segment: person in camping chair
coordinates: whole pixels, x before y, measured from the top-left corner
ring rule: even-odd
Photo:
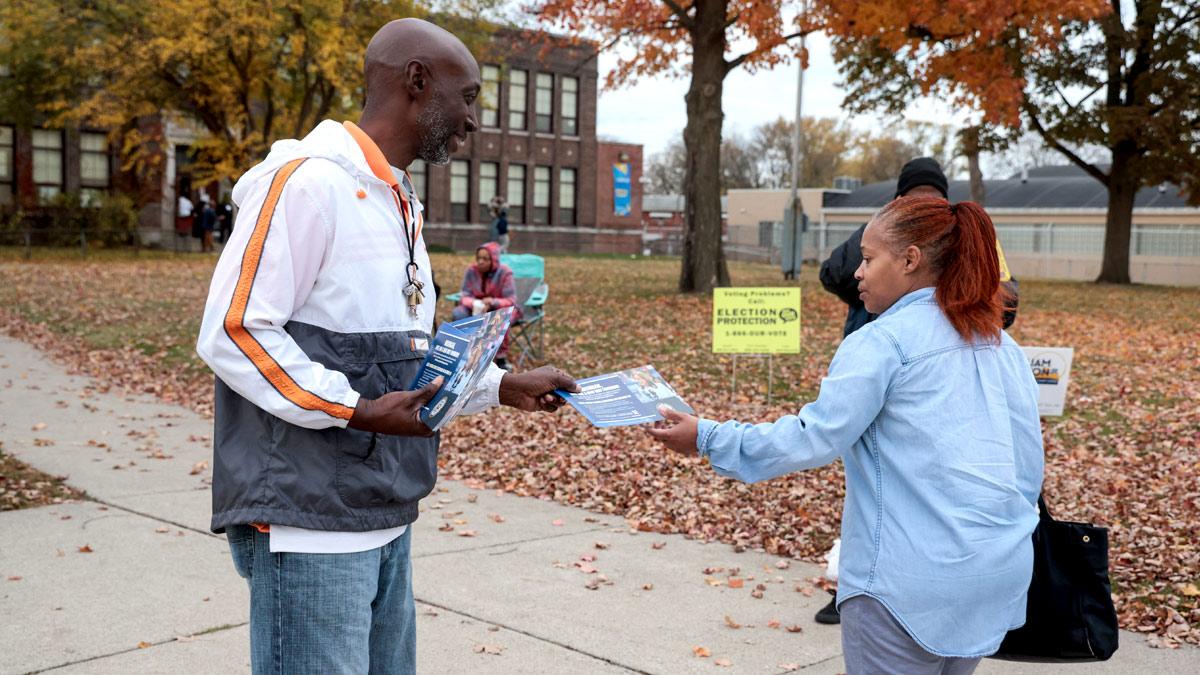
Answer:
[[[521,317],[521,307],[517,304],[516,289],[512,269],[500,263],[500,245],[494,242],[489,242],[478,247],[475,256],[475,263],[467,267],[462,285],[460,303],[453,311],[452,318],[456,320],[506,307],[514,307],[513,323]],[[507,369],[507,355],[511,336],[507,332],[495,356],[495,362],[499,367]]]

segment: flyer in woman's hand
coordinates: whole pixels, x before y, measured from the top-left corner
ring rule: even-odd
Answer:
[[[440,429],[458,414],[474,392],[480,380],[492,361],[510,325],[513,309],[508,307],[479,316],[466,318],[458,322],[442,324],[432,342],[419,371],[410,389],[419,389],[440,376],[444,378],[442,386],[420,413],[420,420],[433,431]]]
[[[555,391],[597,427],[627,426],[654,422],[664,419],[656,410],[660,404],[688,414],[695,413],[651,365],[647,365],[618,372],[577,380],[581,392],[575,393],[559,390]]]

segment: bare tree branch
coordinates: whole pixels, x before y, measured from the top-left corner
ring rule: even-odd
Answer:
[[[1026,102],[1021,106],[1037,132],[1049,146],[1061,153],[1070,161],[1107,187],[1110,183],[1108,175],[1091,163],[1083,159],[1059,141],[1040,121],[1033,106]]]
[[[731,60],[725,61],[725,72],[727,73],[739,66],[748,59],[764,51],[770,51],[762,49],[755,49],[740,55]],[[779,44],[773,46],[772,49],[788,42],[796,38],[805,36],[814,31],[798,31],[784,36],[783,36]]]

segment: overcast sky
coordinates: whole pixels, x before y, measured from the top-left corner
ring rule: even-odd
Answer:
[[[635,85],[609,91],[600,88],[598,111],[598,134],[608,138],[642,144],[646,158],[663,149],[671,139],[681,137],[686,121],[684,97],[688,86],[687,77],[678,79],[660,76],[643,80]],[[794,117],[797,86],[797,62],[750,76],[742,67],[731,72],[725,81],[723,104],[725,119],[723,133],[726,137],[737,132],[747,136],[754,126],[783,116],[789,119]],[[805,71],[803,114],[809,116],[845,118],[859,129],[880,128],[887,120],[877,115],[851,117],[840,108],[845,92],[838,85],[840,78],[832,59],[829,39],[819,34],[809,38],[809,68]],[[914,120],[963,123],[965,119],[937,101],[923,100],[911,108],[904,117]],[[602,53],[598,63],[601,83],[617,62],[616,53]]]

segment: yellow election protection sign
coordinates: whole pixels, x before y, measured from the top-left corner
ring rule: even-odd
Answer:
[[[798,287],[767,287],[763,288],[726,288],[714,289],[712,326],[713,336],[712,349],[714,353],[749,354],[794,354],[800,352],[801,338],[800,327],[801,293]]]

